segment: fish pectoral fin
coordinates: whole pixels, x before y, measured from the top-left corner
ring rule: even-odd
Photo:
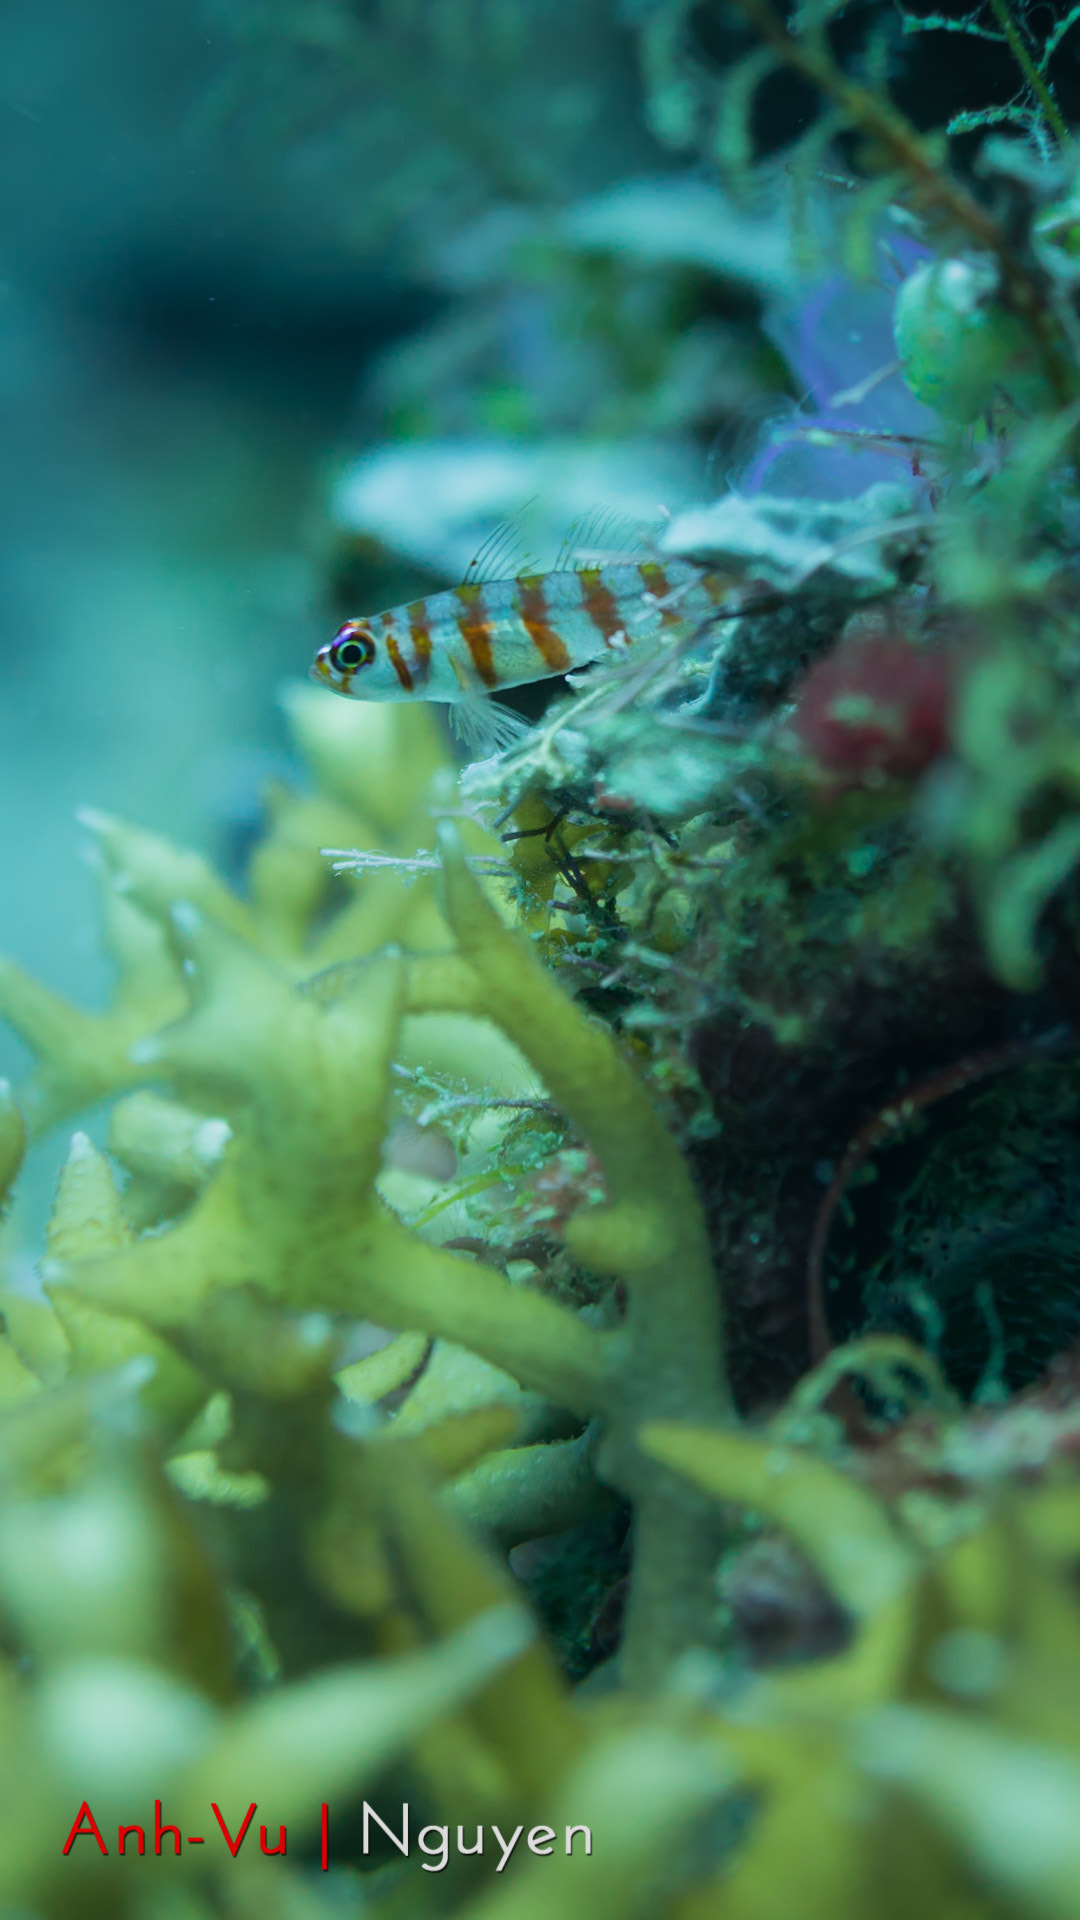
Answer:
[[[563,677],[567,687],[575,691],[579,690],[594,679],[597,669],[602,663],[600,657],[598,656],[583,662],[566,673]]]
[[[474,695],[449,705],[451,727],[468,755],[476,759],[486,758],[505,751],[520,740],[529,730],[529,723],[516,713],[482,696]]]

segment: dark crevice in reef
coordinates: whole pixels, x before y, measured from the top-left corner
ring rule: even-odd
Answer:
[[[717,1139],[690,1148],[699,1185],[705,1197],[730,1326],[733,1380],[744,1411],[759,1411],[779,1401],[812,1362],[808,1339],[808,1268],[812,1236],[837,1164],[859,1131],[923,1082],[943,1081],[947,1093],[885,1146],[866,1156],[828,1231],[824,1267],[830,1332],[836,1342],[868,1329],[892,1327],[923,1339],[928,1325],[896,1293],[895,1275],[904,1265],[909,1186],[929,1179],[928,1158],[947,1164],[951,1141],[963,1139],[970,1106],[1021,1129],[1017,1145],[1004,1144],[1019,1187],[1039,1183],[1040,1154],[1067,1153],[1068,1119],[1054,1120],[1054,1143],[1048,1143],[1015,1104],[1014,1085],[1069,1087],[1071,1064],[1049,1062],[1010,1072],[968,1091],[947,1092],[951,1069],[973,1056],[1011,1055],[1030,1036],[1062,1030],[1062,1007],[1048,995],[1020,1000],[993,982],[968,938],[958,935],[949,970],[930,982],[917,976],[886,989],[866,978],[854,984],[806,1047],[785,1046],[763,1026],[746,1026],[737,1015],[709,1020],[694,1036],[694,1059],[721,1129]],[[1052,1237],[1046,1260],[1066,1259],[1070,1243],[1065,1190],[995,1231],[992,1194],[980,1193],[980,1183],[997,1178],[992,1166],[971,1170],[967,1186],[983,1229],[955,1227],[999,1263],[1026,1258],[1033,1286],[1041,1269],[1040,1219]],[[1017,1387],[1034,1377],[1080,1330],[1062,1303],[1026,1330],[1009,1333],[1008,1383]],[[971,1392],[980,1379],[979,1341],[954,1303],[941,1355],[947,1374],[962,1392]]]

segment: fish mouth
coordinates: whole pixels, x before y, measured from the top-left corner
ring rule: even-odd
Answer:
[[[319,650],[309,670],[309,677],[332,688],[335,686],[333,674],[329,664],[328,649]]]

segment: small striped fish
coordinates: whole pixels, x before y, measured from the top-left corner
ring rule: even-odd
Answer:
[[[667,630],[696,625],[716,609],[730,590],[731,579],[680,558],[662,564],[649,560],[518,575],[512,579],[473,581],[367,618],[347,620],[316,656],[311,675],[343,696],[377,701],[418,699],[448,703],[463,739],[499,744],[500,719],[515,720],[487,698],[500,690],[567,672]]]

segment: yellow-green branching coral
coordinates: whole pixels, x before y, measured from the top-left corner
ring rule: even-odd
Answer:
[[[232,1133],[224,1118],[195,1112],[181,1103],[145,1089],[118,1100],[110,1111],[107,1141],[109,1152],[129,1174],[123,1193],[123,1211],[134,1230],[152,1227],[183,1212],[216,1168]]]
[[[440,1643],[394,1662],[332,1670],[234,1712],[191,1771],[184,1790],[191,1818],[198,1817],[214,1797],[260,1801],[300,1834],[317,1826],[320,1800],[340,1800],[345,1791],[372,1780],[422,1729],[492,1681],[509,1664],[519,1659],[534,1634],[525,1612],[508,1603],[472,1617]]]
[[[889,1696],[900,1683],[909,1660],[916,1620],[913,1601],[918,1559],[880,1504],[848,1474],[812,1454],[770,1439],[656,1422],[645,1427],[640,1440],[646,1450],[712,1494],[775,1520],[802,1548],[857,1625],[853,1648],[829,1663],[822,1662],[771,1683],[796,1701],[827,1698],[834,1711],[846,1700],[852,1707]]]
[[[65,1371],[74,1375],[106,1372],[136,1358],[152,1363],[145,1391],[146,1404],[167,1421],[174,1431],[187,1422],[207,1398],[207,1383],[171,1347],[150,1330],[143,1316],[116,1315],[83,1299],[59,1278],[72,1264],[119,1254],[135,1245],[135,1235],[127,1217],[109,1165],[84,1133],[75,1133],[61,1176],[46,1234],[47,1254],[43,1275],[51,1288],[50,1301],[67,1345]]]
[[[341,1369],[335,1376],[337,1386],[346,1397],[363,1405],[373,1405],[408,1382],[422,1366],[431,1344],[428,1336],[420,1331],[412,1331],[398,1336],[373,1352]]]
[[[861,1481],[853,1463],[834,1465],[784,1439],[780,1420],[775,1433],[756,1437],[656,1422],[644,1431],[641,1444],[715,1494],[781,1526],[800,1546],[853,1619],[853,1640],[846,1653],[793,1670],[762,1676],[713,1724],[747,1787],[760,1797],[759,1811],[744,1843],[713,1886],[688,1898],[679,1920],[706,1920],[714,1913],[756,1920],[784,1911],[793,1894],[782,1861],[800,1860],[799,1913],[861,1916],[867,1899],[898,1919],[919,1908],[950,1915],[998,1912],[997,1899],[1020,1899],[1022,1912],[1073,1914],[1071,1813],[1080,1693],[1080,1607],[1068,1572],[1080,1533],[1080,1499],[1070,1476],[1029,1491],[989,1481],[975,1500],[949,1496],[931,1524],[931,1496],[902,1498],[892,1510]],[[1003,1808],[1036,1781],[1047,1818],[1047,1844],[1026,1854],[997,1837],[1012,1828]],[[986,1906],[976,1883],[995,1889]],[[887,1891],[879,1879],[892,1860]]]
[[[430,843],[429,792],[434,775],[451,764],[446,744],[429,707],[422,704],[396,706],[329,701],[321,691],[302,682],[286,685],[281,698],[295,738],[323,791],[336,804],[370,823],[378,836],[378,845],[387,850],[412,850],[417,845]]]
[[[361,1316],[402,1332],[392,1350],[341,1374],[341,1390],[366,1403],[405,1389],[396,1435],[443,1434],[448,1416],[512,1405],[516,1421],[451,1470],[442,1502],[508,1542],[572,1523],[608,1499],[596,1470],[634,1497],[638,1530],[626,1670],[640,1679],[659,1676],[681,1644],[710,1634],[713,1528],[706,1507],[638,1451],[641,1420],[682,1411],[710,1419],[727,1410],[717,1293],[701,1213],[683,1162],[615,1041],[553,984],[518,931],[508,902],[474,878],[456,830],[444,830],[442,913],[424,876],[412,890],[397,873],[361,875],[320,932],[327,893],[315,862],[323,833],[368,846],[380,832],[405,853],[431,840],[426,793],[445,756],[425,714],[340,711],[302,692],[290,699],[292,717],[326,790],[312,799],[275,796],[271,831],[253,866],[250,902],[230,892],[202,859],[113,819],[87,817],[100,845],[110,911],[123,936],[121,992],[112,1011],[91,1021],[56,1003],[36,1031],[43,1071],[55,1079],[40,1124],[87,1099],[153,1082],[166,1091],[130,1092],[111,1116],[110,1144],[131,1178],[121,1197],[103,1160],[81,1141],[63,1178],[45,1269],[71,1372],[116,1365],[135,1353],[155,1362],[149,1402],[169,1411],[174,1431],[215,1387],[234,1394],[235,1429],[216,1454],[184,1442],[176,1482],[211,1499],[243,1503],[274,1483],[274,1460],[244,1453],[256,1401],[293,1397],[317,1425],[337,1356],[333,1326]],[[378,1192],[396,1065],[435,1058],[477,1085],[542,1095],[562,1112],[600,1163],[605,1200],[570,1217],[566,1244],[581,1266],[627,1285],[626,1322],[602,1332],[579,1313],[471,1259],[457,1258],[399,1220]],[[428,948],[422,955],[378,951],[389,936]],[[310,1342],[299,1336],[312,1315],[332,1317]]]
[[[887,1783],[920,1813],[933,1834],[954,1846],[954,1911],[987,1911],[976,1904],[976,1886],[993,1888],[994,1910],[1018,1911],[1051,1920],[1074,1920],[1080,1909],[1080,1767],[1074,1755],[1013,1739],[996,1728],[959,1712],[895,1706],[879,1709],[861,1728],[855,1751],[858,1763],[869,1779]],[[963,1882],[956,1866],[966,1866],[967,1902],[958,1904]],[[940,1898],[948,1883],[943,1872],[939,1883],[925,1890]]]
[[[41,1384],[31,1368],[26,1365],[14,1341],[6,1332],[0,1339],[0,1407],[16,1402],[27,1395],[35,1393]]]
[[[36,1391],[40,1383],[40,1377],[26,1346],[18,1337],[19,1331],[28,1332],[28,1320],[41,1318],[28,1301],[25,1308],[20,1297],[0,1294],[0,1311],[3,1315],[3,1330],[0,1334],[0,1407]],[[14,1100],[8,1083],[0,1080],[0,1212],[4,1209],[21,1170],[27,1146],[27,1131],[21,1110]]]
[[[734,1769],[706,1738],[660,1723],[611,1732],[590,1751],[567,1776],[547,1828],[538,1836],[537,1857],[516,1876],[471,1904],[462,1920],[543,1920],[555,1909],[563,1920],[629,1920],[629,1916],[671,1910],[674,1897],[695,1874],[693,1842],[695,1828],[733,1785]]]
[[[249,867],[248,884],[259,941],[288,964],[305,965],[313,925],[328,903],[332,879],[322,848],[330,846],[380,844],[376,829],[369,828],[359,815],[323,794],[299,795],[275,786],[266,794],[267,832],[254,849]]]
[[[590,1430],[572,1438],[493,1450],[448,1488],[448,1499],[456,1511],[491,1532],[499,1540],[510,1546],[580,1524],[602,1509],[611,1492],[596,1480],[596,1433]]]
[[[68,1286],[106,1311],[140,1315],[161,1332],[194,1328],[204,1298],[216,1288],[256,1284],[270,1298],[293,1308],[364,1314],[388,1325],[440,1334],[472,1347],[555,1400],[589,1411],[601,1365],[601,1339],[564,1309],[536,1294],[514,1289],[489,1269],[440,1252],[409,1235],[373,1194],[386,1122],[391,1060],[402,1003],[402,962],[392,957],[373,964],[345,998],[328,1007],[294,990],[290,980],[246,943],[183,902],[171,912],[173,936],[189,967],[195,1005],[189,1018],[140,1051],[192,1101],[223,1113],[235,1130],[218,1170],[183,1219],[167,1231],[103,1258],[64,1270]]]
[[[202,1185],[217,1166],[231,1133],[227,1123],[218,1117],[196,1113],[174,1101],[169,1101],[145,1091],[115,1104],[110,1115],[109,1151],[133,1173],[149,1181],[194,1191]]]
[[[111,1009],[101,1014],[85,1013],[50,991],[9,960],[0,964],[0,1012],[36,1057],[36,1071],[20,1096],[32,1129],[37,1134],[113,1093],[146,1080],[150,1076],[131,1058],[131,1047],[159,1026],[179,1016],[188,1000],[178,963],[161,926],[111,884],[104,888],[105,946],[117,969],[117,985]]]
[[[320,1804],[372,1790],[382,1771],[424,1732],[519,1652],[531,1629],[518,1611],[504,1609],[470,1624],[438,1646],[380,1662],[344,1665],[275,1692],[270,1699],[224,1710],[153,1664],[126,1656],[99,1657],[54,1669],[10,1701],[2,1749],[8,1771],[18,1751],[20,1784],[6,1795],[0,1822],[0,1852],[6,1893],[59,1920],[73,1912],[120,1917],[143,1912],[161,1862],[150,1852],[116,1858],[116,1829],[144,1806],[148,1783],[187,1832],[200,1830],[215,1799],[237,1829],[253,1798],[276,1840],[278,1823],[286,1826],[293,1847],[318,1827]],[[167,1857],[171,1886],[197,1914],[210,1911],[222,1898],[260,1900],[260,1883],[272,1889],[293,1883],[289,1863],[263,1858],[256,1841],[237,1859],[209,1860],[191,1848]],[[86,1797],[111,1849],[106,1859],[92,1840],[79,1842],[62,1858],[59,1847]]]
[[[642,1462],[634,1434],[642,1418],[696,1409],[706,1417],[728,1411],[719,1298],[702,1214],[687,1169],[650,1100],[607,1032],[577,1008],[549,976],[519,934],[503,925],[470,872],[450,824],[442,829],[447,914],[458,948],[457,966],[440,971],[421,961],[410,968],[409,1005],[446,1004],[487,1013],[514,1040],[600,1161],[608,1195],[603,1206],[578,1210],[564,1229],[567,1245],[584,1264],[625,1281],[629,1297],[625,1325],[607,1338],[607,1381],[599,1402],[608,1418],[607,1471],[636,1498],[637,1550],[627,1633],[627,1664],[643,1678],[660,1671],[677,1649],[709,1635],[709,1583],[715,1551],[711,1523],[700,1501]]]
[[[87,1466],[63,1492],[45,1498],[8,1486],[0,1506],[0,1540],[3,1544],[0,1600],[39,1669],[112,1656],[153,1662],[188,1680],[212,1697],[226,1699],[234,1693],[225,1599],[188,1513],[152,1460],[89,1427]]]
[[[426,1633],[443,1635],[511,1594],[510,1577],[478,1548],[456,1517],[433,1499],[423,1464],[412,1445],[387,1442],[371,1460],[370,1490],[388,1540],[404,1568],[408,1591]],[[504,1768],[512,1799],[520,1806],[551,1795],[560,1776],[582,1745],[583,1732],[547,1648],[538,1645],[530,1649],[478,1698],[471,1710],[478,1731]]]

